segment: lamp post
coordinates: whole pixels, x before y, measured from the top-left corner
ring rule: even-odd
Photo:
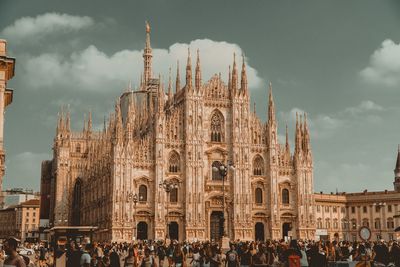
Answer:
[[[383,218],[383,217],[381,213],[381,208],[387,205],[386,204],[385,202],[377,202],[372,205],[376,207],[377,209],[378,207],[379,217],[382,218]],[[382,227],[381,220],[379,220],[379,239],[382,239]]]
[[[222,227],[222,238],[226,237],[225,228],[225,177],[227,176],[228,172],[229,169],[233,171],[236,170],[232,161],[228,161],[226,165],[222,163],[217,167],[218,166],[213,166],[212,168],[213,172],[218,173],[222,178],[222,188],[223,196],[222,207],[223,211],[221,221]]]
[[[135,193],[132,198],[132,200],[134,204],[134,214],[133,218],[134,222],[133,221],[134,225],[134,232],[135,240],[137,236],[136,221],[136,205],[138,201],[138,195]]]
[[[166,214],[165,218],[166,224],[166,238],[169,238],[169,225],[168,216],[168,212],[169,204],[168,206],[169,198],[169,193],[174,189],[178,188],[178,182],[171,180],[165,180],[161,182],[160,181],[159,187],[163,189],[166,193],[167,197],[166,206]]]

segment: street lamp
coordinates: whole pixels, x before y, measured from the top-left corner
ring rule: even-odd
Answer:
[[[222,178],[223,186],[222,184],[223,198],[222,205],[223,211],[221,220],[220,224],[221,222],[222,237],[224,237],[226,236],[225,229],[225,177],[227,176],[228,172],[229,169],[233,171],[236,170],[232,161],[228,161],[226,165],[221,163],[220,164],[219,166],[213,166],[212,168],[213,172],[218,173],[219,173]]]
[[[169,193],[174,189],[178,188],[179,185],[178,182],[171,180],[165,180],[161,182],[160,181],[159,187],[165,191],[167,195],[166,212],[165,220],[166,222],[166,238],[169,238],[169,228],[168,213],[169,203],[168,205],[169,197]]]
[[[385,202],[377,202],[372,205],[376,207],[377,209],[378,207],[378,210],[379,214],[380,212],[379,217],[383,218],[383,216],[381,216],[381,208],[387,205],[386,204]],[[379,218],[379,239],[382,239],[382,228],[381,221]]]
[[[134,225],[134,234],[135,238],[137,237],[136,220],[136,205],[138,201],[138,195],[135,193],[132,198],[132,200],[134,204],[134,217],[133,215],[134,223],[133,221]]]

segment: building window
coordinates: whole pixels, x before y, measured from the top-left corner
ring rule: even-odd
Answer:
[[[394,223],[393,218],[388,218],[387,221],[387,227],[389,230],[393,230],[394,228]]]
[[[317,205],[317,212],[320,212],[320,207],[321,206]]]
[[[213,171],[211,167],[212,175],[212,180],[222,180],[223,178],[219,171]],[[218,161],[214,161],[212,164],[212,167],[215,167],[219,169],[222,164]]]
[[[81,145],[78,143],[76,146],[76,153],[81,153]]]
[[[326,224],[326,228],[329,229],[330,227],[330,220],[328,219],[326,219],[326,223],[324,224]]]
[[[333,208],[333,212],[336,213],[337,213],[337,207],[335,205]]]
[[[146,202],[147,200],[147,187],[144,185],[140,185],[139,188],[139,201],[142,202]]]
[[[355,207],[351,207],[351,211],[354,215],[355,211]]]
[[[393,241],[394,239],[393,233],[389,233],[388,236],[390,241]]]
[[[180,159],[178,153],[177,154],[174,150],[173,152],[171,152],[169,159],[169,172],[174,173],[176,173],[180,171]]]
[[[352,230],[356,230],[357,228],[357,221],[354,219],[351,220]]]
[[[222,142],[224,138],[224,120],[223,116],[220,111],[216,111],[212,114],[211,119],[211,141],[214,142]]]
[[[380,229],[381,225],[380,227],[380,219],[376,218],[378,219],[375,219],[375,225],[374,223],[375,229]]]
[[[178,188],[174,188],[170,191],[169,195],[170,193],[170,202],[173,203],[177,203],[178,201]]]
[[[388,205],[388,212],[392,212],[392,205]]]
[[[322,221],[319,217],[317,220],[317,228],[320,229],[322,228]]]
[[[334,229],[338,229],[338,222],[335,218],[333,225]]]
[[[329,206],[325,206],[325,212],[329,212],[330,208]]]
[[[289,190],[287,189],[283,189],[282,192],[282,203],[285,204],[289,204]]]
[[[363,219],[362,225],[368,227],[369,227],[369,223],[368,219]]]
[[[379,212],[380,211],[380,207],[381,206],[377,205],[375,207],[375,212]]]
[[[258,187],[258,188],[255,189],[255,200],[256,204],[262,204],[263,202],[262,189]]]
[[[263,171],[264,167],[263,169],[264,162],[262,158],[263,157],[258,156],[257,155],[253,161],[253,175],[258,175],[256,176],[263,175]]]
[[[363,206],[363,213],[367,213],[367,206]]]
[[[341,213],[345,213],[345,207],[341,207]]]

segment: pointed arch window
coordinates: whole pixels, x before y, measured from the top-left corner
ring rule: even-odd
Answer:
[[[178,188],[173,188],[170,192],[169,194],[169,198],[171,203],[177,203],[178,201]]]
[[[142,202],[147,202],[147,186],[145,185],[140,185],[139,188],[139,201]]]
[[[261,156],[256,156],[254,160],[253,161],[253,175],[255,175],[259,176],[264,174],[264,167],[263,169],[264,162]]]
[[[263,192],[261,188],[257,187],[255,190],[255,200],[256,204],[262,204],[263,202]]]
[[[219,171],[213,171],[211,167],[212,176],[212,180],[222,180],[223,178],[220,173]],[[219,169],[221,165],[222,165],[220,161],[215,161],[212,163],[212,167],[215,167]]]
[[[176,173],[180,171],[180,158],[178,154],[174,151],[170,154],[169,161],[169,172]]]
[[[76,146],[76,153],[81,153],[81,145],[78,143]]]
[[[210,122],[211,126],[211,141],[214,142],[223,142],[224,138],[224,118],[221,112],[217,111],[216,111],[212,114]]]
[[[285,204],[289,204],[289,190],[287,189],[283,189],[282,192],[282,203]]]

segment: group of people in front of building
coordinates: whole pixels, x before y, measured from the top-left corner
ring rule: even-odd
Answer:
[[[371,242],[325,241],[327,242],[303,241],[291,240],[290,242],[269,240],[264,242],[258,241],[237,241],[230,243],[230,247],[227,251],[223,251],[217,242],[187,242],[139,241],[132,243],[94,243],[81,246],[75,242],[71,242],[61,249],[55,250],[55,257],[62,255],[66,258],[66,267],[177,267],[265,267],[327,267],[334,262],[346,261],[351,262],[357,262],[357,266],[374,267],[391,266],[400,267],[400,246],[397,241],[383,242],[384,241]],[[45,250],[42,246],[38,252],[36,266],[17,254],[17,240],[10,238],[5,241],[3,245],[4,252],[7,256],[4,261],[4,266],[10,267],[41,266],[52,266],[45,254]]]

